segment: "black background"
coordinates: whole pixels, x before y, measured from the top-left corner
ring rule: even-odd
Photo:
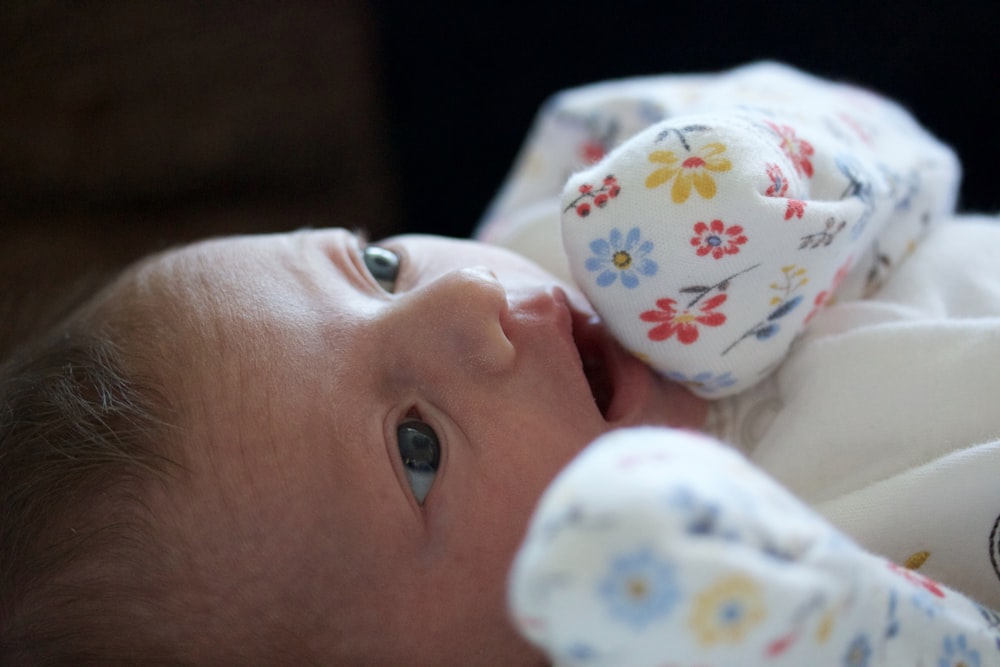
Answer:
[[[637,74],[713,71],[764,58],[780,60],[817,74],[870,87],[898,100],[939,137],[955,147],[966,168],[960,206],[965,211],[1000,211],[997,179],[1000,61],[1000,2],[923,3],[891,0],[883,2],[582,2],[530,3],[374,2],[383,93],[403,228],[462,236],[470,233],[507,171],[539,105],[554,91],[588,82]]]

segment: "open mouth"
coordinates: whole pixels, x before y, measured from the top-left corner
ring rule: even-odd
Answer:
[[[584,319],[575,315],[573,319],[573,336],[582,364],[583,371],[596,405],[603,417],[607,420],[609,411],[614,395],[614,385],[606,351],[605,342],[596,319]]]

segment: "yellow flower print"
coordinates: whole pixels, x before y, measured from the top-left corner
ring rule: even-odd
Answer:
[[[752,628],[762,622],[766,615],[759,586],[753,579],[741,574],[734,574],[720,580],[697,596],[690,621],[698,641],[704,646],[710,646],[721,643],[733,644],[741,641]]]
[[[652,162],[666,165],[651,173],[647,178],[645,184],[647,188],[655,188],[677,177],[670,191],[672,199],[677,204],[683,203],[689,198],[692,187],[704,198],[711,199],[716,195],[716,184],[710,172],[722,172],[729,171],[732,165],[728,158],[718,157],[726,151],[726,146],[719,142],[712,142],[701,147],[683,160],[673,151],[655,151],[649,154],[648,159]]]

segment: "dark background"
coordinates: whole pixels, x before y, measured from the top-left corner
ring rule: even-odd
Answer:
[[[383,83],[406,226],[466,235],[508,167],[537,107],[547,96],[558,89],[604,79],[640,74],[718,70],[761,58],[781,60],[814,73],[863,85],[899,100],[937,135],[955,147],[967,166],[962,201],[964,210],[1000,211],[1000,188],[996,187],[997,125],[1000,120],[1000,2],[920,2],[890,0],[875,2],[595,2],[515,4],[485,1],[466,11],[456,10],[460,3],[378,2],[374,4],[381,45]]]
[[[868,86],[899,100],[936,134],[956,148],[965,165],[962,210],[1000,211],[1000,195],[996,186],[1000,1],[918,3],[901,0],[877,2],[490,2],[318,0],[5,0],[0,6],[0,354],[53,317],[59,307],[143,253],[205,236],[336,224],[367,227],[374,237],[403,230],[468,235],[503,179],[540,104],[554,91],[597,80],[642,74],[718,70],[762,58],[779,59],[815,73]]]

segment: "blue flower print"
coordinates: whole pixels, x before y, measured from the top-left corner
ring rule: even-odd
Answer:
[[[866,635],[860,634],[851,642],[845,655],[843,663],[845,667],[867,667],[872,654],[870,642]]]
[[[960,634],[955,636],[945,636],[942,647],[943,651],[938,660],[938,667],[980,667],[981,664],[979,652],[968,646],[964,635]]]
[[[936,598],[929,592],[921,588],[915,592],[911,598],[912,605],[917,609],[923,612],[928,618],[935,618],[941,610]]]
[[[639,284],[639,275],[650,277],[658,271],[658,263],[647,257],[655,245],[649,240],[642,241],[639,227],[632,227],[624,238],[618,228],[612,229],[608,239],[599,238],[592,241],[589,247],[594,256],[588,258],[585,263],[586,270],[593,272],[601,271],[595,280],[600,287],[612,286],[620,276],[622,284],[627,288],[636,288]]]
[[[763,341],[771,338],[780,331],[780,325],[776,320],[786,316],[798,306],[802,301],[802,295],[797,295],[785,301],[769,314],[764,322],[751,332],[757,339]]]
[[[670,505],[684,513],[686,521],[686,529],[689,534],[696,535],[711,535],[716,532],[720,511],[717,504],[704,501],[688,488],[679,486],[671,495],[669,499]]]
[[[641,630],[657,619],[670,613],[680,598],[680,592],[673,566],[657,558],[649,548],[641,548],[633,552],[621,555],[613,560],[606,575],[598,585],[598,592],[604,600],[611,615],[637,630]]]
[[[838,168],[848,181],[847,185],[840,198],[856,197],[861,201],[864,207],[862,215],[855,223],[850,232],[852,240],[856,240],[863,233],[875,210],[876,205],[873,187],[862,166],[853,156],[841,155],[835,159]]]
[[[564,652],[569,657],[571,661],[578,662],[585,662],[593,659],[597,657],[597,653],[592,646],[582,642],[578,642],[570,645]]]
[[[666,374],[667,378],[684,385],[697,391],[702,394],[712,394],[736,384],[738,380],[732,377],[731,372],[726,372],[717,376],[710,371],[705,371],[689,376],[679,372],[672,372]]]

